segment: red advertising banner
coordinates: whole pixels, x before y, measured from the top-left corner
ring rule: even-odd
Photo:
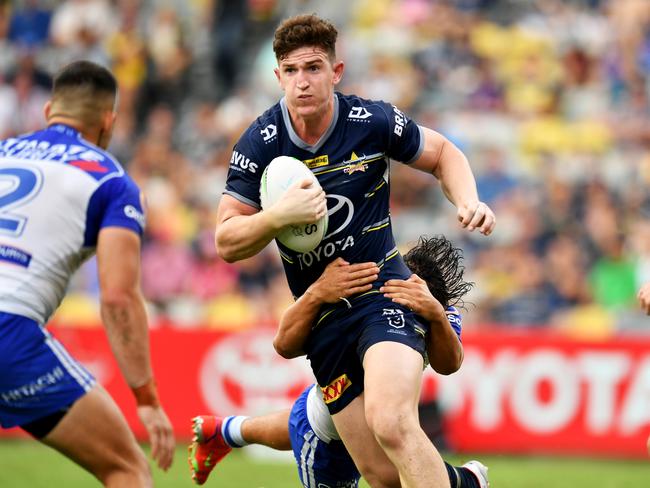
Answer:
[[[464,335],[465,359],[460,371],[447,377],[440,376],[427,369],[423,382],[422,401],[438,400],[444,412],[446,435],[452,448],[458,451],[603,455],[626,457],[644,457],[646,439],[650,431],[650,338],[617,338],[602,342],[583,342],[548,333],[496,330]],[[273,330],[269,328],[240,333],[225,333],[202,330],[187,331],[166,328],[153,330],[151,334],[153,363],[162,401],[179,438],[189,438],[190,418],[202,413],[255,415],[289,407],[299,394],[314,379],[305,359],[283,360],[272,348]],[[54,328],[53,332],[72,354],[86,365],[117,401],[137,435],[142,437],[144,432],[137,419],[134,401],[111,354],[103,329]],[[0,432],[0,435],[16,435],[16,430]]]
[[[437,397],[444,411],[449,442],[457,451],[604,455],[622,457],[647,457],[646,440],[650,431],[650,339],[641,337],[617,338],[602,342],[578,341],[554,334],[527,331],[519,333],[494,330],[464,337],[465,359],[459,372],[446,378],[427,372],[423,385],[423,397]]]
[[[313,375],[306,359],[287,361],[276,354],[272,346],[274,330],[265,328],[243,333],[232,334],[203,330],[186,331],[167,328],[151,331],[152,361],[161,400],[179,438],[190,438],[190,419],[199,414],[212,413],[222,416],[234,414],[256,415],[290,407],[305,387],[313,382]],[[141,438],[145,433],[137,418],[134,400],[120,373],[101,328],[84,330],[64,328],[54,329],[54,334],[68,349],[73,356],[83,362],[106,388],[123,410],[136,434]]]

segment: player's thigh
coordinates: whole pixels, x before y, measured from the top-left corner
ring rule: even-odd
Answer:
[[[128,426],[121,412],[111,397],[101,386],[97,385],[73,404],[71,408],[52,431],[41,439],[42,442],[56,449],[101,479],[116,472],[143,473],[148,476],[148,464],[145,456]]]
[[[396,418],[407,415],[417,419],[417,408],[420,394],[423,363],[423,357],[419,352],[402,343],[385,341],[376,343],[369,347],[363,358],[364,375],[364,401],[367,420],[373,428],[373,422],[377,417]]]
[[[364,377],[365,404],[366,409],[375,405],[402,409],[407,408],[416,411],[420,387],[420,381],[426,352],[424,326],[413,312],[382,297],[379,297],[367,304],[363,330],[358,340],[357,353],[363,367]]]
[[[364,403],[364,393],[357,397],[341,411],[332,416],[336,428],[348,451],[362,475],[371,486],[400,487],[400,482],[397,470],[378,443],[374,435],[370,430],[365,420]]]

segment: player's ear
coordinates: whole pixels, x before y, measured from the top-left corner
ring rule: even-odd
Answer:
[[[344,69],[344,62],[342,61],[336,61],[333,65],[334,76],[333,77],[333,83],[334,85],[338,84],[341,80],[343,75]]]
[[[112,110],[105,110],[102,117],[101,122],[102,127],[101,128],[105,131],[111,131],[114,125],[117,115],[117,113]]]
[[[280,88],[284,90],[284,88],[282,85],[281,77],[280,76],[280,72],[279,68],[274,68],[274,73],[278,82],[280,86]]]
[[[97,146],[106,149],[110,143],[112,136],[115,121],[117,116],[116,112],[111,109],[103,112],[100,123],[98,139],[96,142]]]
[[[51,100],[48,100],[44,105],[43,112],[46,120],[49,120],[49,118],[51,111],[51,104],[52,106]]]

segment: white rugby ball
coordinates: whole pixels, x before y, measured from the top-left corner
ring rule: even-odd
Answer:
[[[291,185],[303,179],[310,178],[315,186],[320,187],[318,180],[309,168],[301,161],[295,158],[287,156],[280,156],[273,159],[265,169],[261,177],[260,190],[260,197],[262,208],[266,210],[278,201]],[[310,251],[316,248],[327,231],[328,215],[327,214],[318,221],[310,224],[290,225],[285,228],[276,236],[277,240],[290,249],[302,253]]]

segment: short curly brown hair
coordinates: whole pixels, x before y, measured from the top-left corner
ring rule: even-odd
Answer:
[[[273,49],[277,60],[280,61],[291,52],[299,48],[309,46],[319,47],[325,50],[332,61],[335,57],[335,48],[338,32],[334,25],[329,22],[313,14],[304,14],[291,17],[283,21],[278,27],[275,32],[273,44]]]

